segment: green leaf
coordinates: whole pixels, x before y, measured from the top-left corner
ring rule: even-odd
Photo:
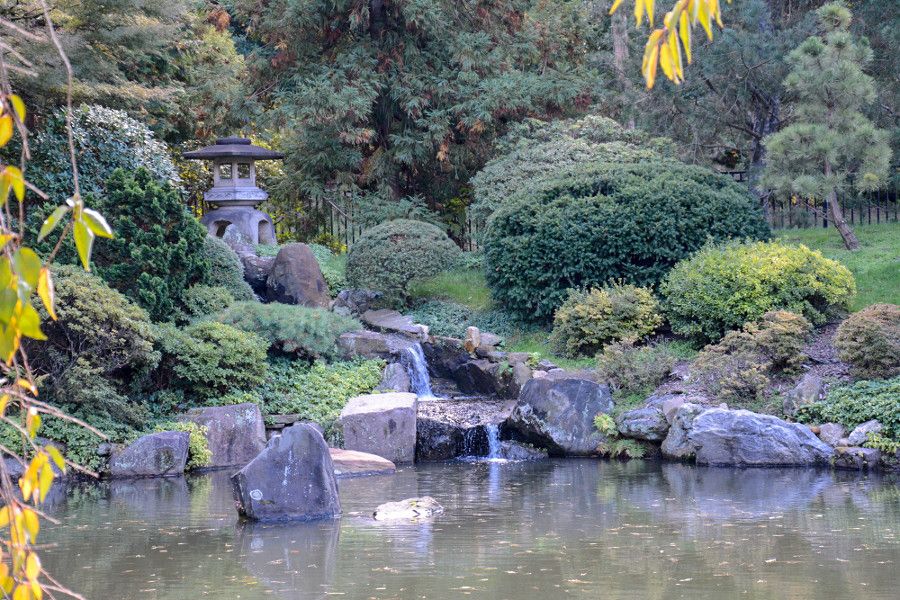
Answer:
[[[18,301],[18,295],[14,289],[7,288],[0,291],[0,322],[6,324],[10,321]]]
[[[82,213],[87,225],[94,234],[100,237],[109,238],[113,238],[113,233],[111,228],[105,218],[98,212],[92,209],[85,208]]]
[[[31,303],[26,303],[22,305],[22,312],[19,321],[19,327],[22,334],[30,338],[38,340],[46,340],[47,338],[40,328],[40,315]]]
[[[95,235],[82,220],[74,222],[74,236],[76,248],[80,259],[86,271],[90,271],[90,259]]]
[[[39,241],[43,239],[53,231],[63,217],[67,214],[71,207],[65,205],[61,205],[54,210],[45,220],[40,230],[38,237]]]
[[[35,252],[29,248],[24,247],[17,250],[13,256],[13,264],[15,272],[33,289],[37,286],[42,266],[42,262]]]

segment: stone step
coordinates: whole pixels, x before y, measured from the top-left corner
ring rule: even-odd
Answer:
[[[329,449],[334,467],[335,475],[339,478],[345,478],[392,474],[397,470],[394,463],[384,458],[373,454],[357,451],[334,448]]]

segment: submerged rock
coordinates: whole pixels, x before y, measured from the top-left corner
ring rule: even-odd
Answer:
[[[833,450],[813,434],[809,428],[803,425],[787,422],[773,416],[754,413],[746,410],[730,410],[722,408],[714,408],[703,411],[692,418],[688,424],[685,418],[679,428],[684,428],[686,432],[685,438],[679,448],[694,455],[698,464],[738,466],[795,466],[821,464],[827,463]],[[663,454],[670,455],[671,448],[667,448],[668,436],[663,445]],[[676,416],[677,423],[688,405],[684,405]],[[671,430],[677,430],[674,422]]]
[[[382,521],[389,520],[405,520],[416,521],[429,518],[443,513],[444,509],[435,499],[429,496],[405,499],[401,501],[385,503],[377,507],[373,514],[374,519]]]
[[[340,421],[343,430],[344,448],[375,454],[398,464],[413,462],[415,457],[416,438],[417,398],[413,393],[385,393],[359,396],[349,400],[341,412]]]
[[[500,445],[500,453],[501,457],[511,461],[530,461],[548,459],[548,454],[546,450],[538,448],[525,444],[513,441],[503,441]]]
[[[113,454],[109,463],[109,472],[112,477],[158,477],[183,475],[188,457],[189,441],[189,432],[168,431],[144,435],[123,449]]]
[[[258,405],[250,402],[231,406],[194,408],[178,419],[184,421],[190,421],[207,428],[206,436],[212,457],[208,468],[218,468],[245,465],[262,451],[266,443],[265,425]]]
[[[531,379],[525,385],[507,425],[526,441],[548,449],[554,455],[584,456],[596,454],[598,447],[606,438],[594,428],[594,417],[600,413],[608,413],[614,408],[609,387],[571,374],[554,374],[548,377]]]
[[[327,309],[331,302],[328,292],[328,288],[317,261],[307,244],[294,243],[283,246],[278,252],[266,282],[268,301]]]
[[[264,521],[307,520],[333,518],[342,514],[333,464],[328,447],[320,433],[314,428],[305,424],[297,424],[285,429],[282,434],[271,439],[261,453],[232,477],[234,499],[240,515],[252,520]]]

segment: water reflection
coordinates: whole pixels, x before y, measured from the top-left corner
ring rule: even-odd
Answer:
[[[464,595],[482,598],[728,598],[737,596],[825,600],[858,596],[893,599],[900,556],[900,491],[894,479],[814,470],[697,468],[688,465],[573,460],[530,463],[451,463],[402,468],[393,476],[340,481],[344,517],[333,522],[286,525],[238,524],[226,472],[188,479],[144,480],[75,486],[69,490],[68,501],[54,508],[65,524],[50,533],[60,546],[45,553],[45,563],[65,581],[91,598],[304,598],[457,598]],[[445,506],[445,513],[428,523],[375,523],[370,514],[382,502],[430,494]]]

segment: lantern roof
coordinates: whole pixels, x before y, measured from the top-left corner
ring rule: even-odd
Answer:
[[[247,158],[253,160],[273,160],[282,159],[284,154],[255,145],[254,146],[248,138],[234,137],[217,138],[215,144],[196,150],[183,153],[183,157],[188,159],[207,160],[218,158]]]

